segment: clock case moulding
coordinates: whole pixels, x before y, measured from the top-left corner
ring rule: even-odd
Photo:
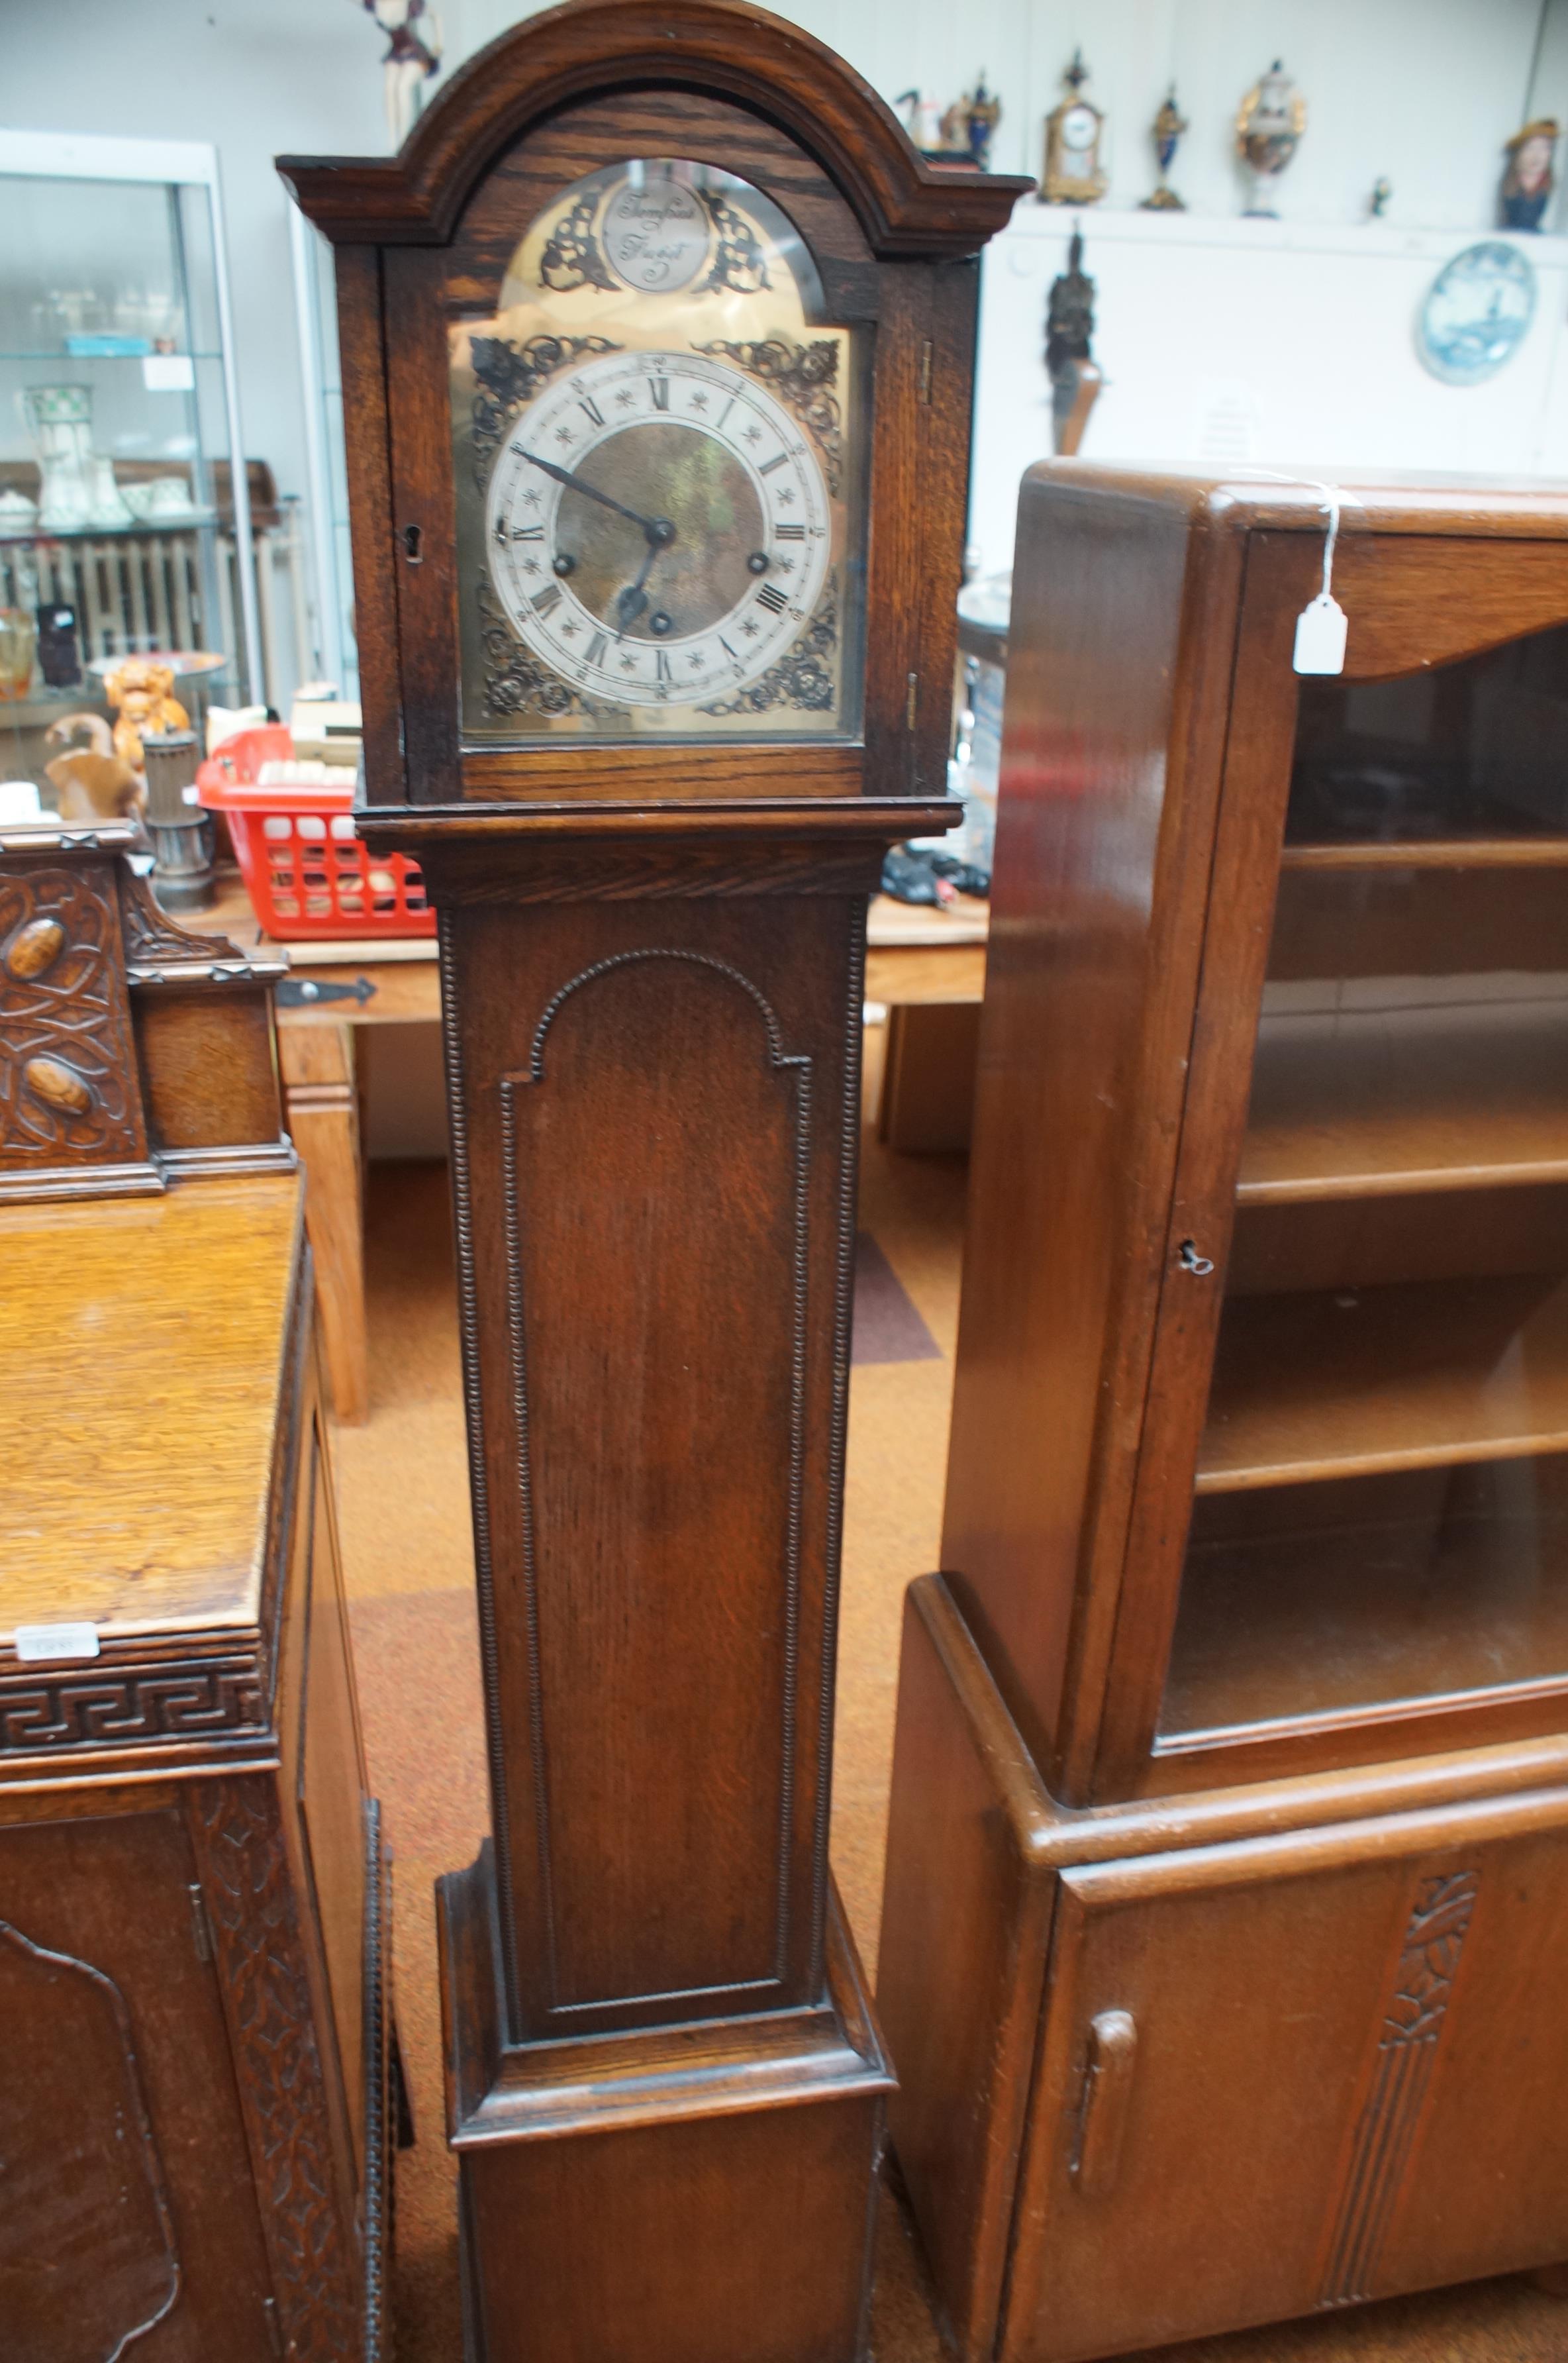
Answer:
[[[864,2350],[874,2177],[890,2074],[827,1866],[833,1687],[847,1392],[865,914],[887,844],[956,818],[944,788],[966,483],[979,251],[1030,183],[924,165],[888,107],[832,53],[790,25],[728,0],[614,1],[536,16],[472,60],[392,160],[284,161],[279,169],[337,251],[365,736],[364,836],[417,854],[440,919],[459,1291],[493,1832],[477,1865],[439,1885],[450,2133],[459,2152],[468,2353],[499,2363],[617,2352],[648,2363],[845,2363]],[[872,356],[865,412],[866,644],[857,736],[798,743],[628,741],[465,751],[461,744],[449,326],[489,315],[526,226],[575,182],[632,158],[683,158],[738,175],[779,208],[810,250],[830,322],[856,331]]]

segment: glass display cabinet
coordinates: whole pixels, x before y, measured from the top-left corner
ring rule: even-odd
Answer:
[[[1055,465],[1024,480],[1011,618],[998,845],[942,1568],[913,1588],[906,1625],[878,1999],[901,2078],[890,2121],[955,2346],[971,2362],[1066,2363],[1568,2258],[1568,2036],[1555,1993],[1568,1883],[1568,494],[1229,485]],[[1349,621],[1342,671],[1297,675],[1296,623],[1323,585],[1330,500],[1342,511],[1331,584]]]
[[[262,679],[247,474],[234,456],[242,449],[215,150],[193,143],[0,131],[0,197],[7,230],[0,263],[0,780],[36,783],[46,808],[60,809],[64,782],[70,818],[89,817],[94,797],[111,809],[115,793],[102,675],[116,659],[156,654],[227,704],[248,698]]]

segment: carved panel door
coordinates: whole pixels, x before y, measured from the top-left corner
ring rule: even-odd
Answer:
[[[1062,1879],[1039,2079],[1021,2177],[1012,2280],[1000,2351],[1009,2363],[1062,2363],[1550,2261],[1568,2251],[1568,2023],[1556,2000],[1568,1927],[1568,1800],[1557,1793],[1076,1869]],[[1528,2185],[1503,2166],[1522,2151],[1538,2162]]]
[[[266,2266],[216,1980],[193,1906],[193,1866],[182,1816],[173,1810],[0,1828],[0,2322],[6,2363],[110,2363],[124,2353],[144,2363],[273,2363]]]

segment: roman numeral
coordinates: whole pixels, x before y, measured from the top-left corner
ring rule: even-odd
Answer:
[[[723,410],[715,423],[716,429],[723,428],[734,404],[736,397],[733,394],[726,403]]]
[[[655,650],[656,660],[656,680],[662,683],[669,683],[672,678],[668,652],[661,648]]]
[[[598,427],[603,424],[603,414],[591,397],[582,397],[580,402],[580,406],[584,412],[593,426]]]
[[[542,541],[544,535],[544,526],[540,525],[514,527],[511,529],[511,539],[514,542],[534,542]]]
[[[669,407],[669,383],[668,378],[660,376],[649,379],[650,393],[654,407],[662,412],[668,411]]]
[[[533,597],[531,604],[536,613],[542,616],[547,616],[560,602],[562,594],[558,584],[550,583]]]
[[[586,662],[591,666],[602,665],[608,644],[607,635],[601,631],[595,633],[587,650]]]
[[[776,538],[780,540],[802,541],[805,538],[806,528],[802,523],[777,523],[774,529]]]
[[[757,594],[758,604],[772,613],[777,614],[783,611],[787,604],[786,594],[777,585],[769,583],[761,587]]]
[[[761,465],[758,472],[765,477],[785,464],[790,455],[785,451],[781,451],[773,458]]]
[[[740,658],[731,644],[722,635],[719,636],[720,645],[730,658],[737,672],[742,670]]]

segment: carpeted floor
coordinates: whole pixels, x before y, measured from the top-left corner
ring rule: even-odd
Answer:
[[[409,1163],[371,1169],[367,1220],[372,1409],[365,1426],[336,1433],[336,1470],[370,1763],[396,1853],[395,1991],[419,2138],[399,2162],[395,2328],[399,2363],[460,2363],[454,2180],[446,2149],[431,1885],[439,1873],[471,1860],[485,1827],[486,1804],[458,1359],[445,1167]],[[891,1158],[867,1139],[853,1376],[833,1840],[834,1866],[869,1973],[874,1977],[902,1590],[911,1577],[936,1564],[961,1244],[964,1174],[959,1159]],[[1191,2363],[1568,2363],[1568,2311],[1518,2281],[1500,2282],[1161,2352]],[[881,2212],[872,2346],[877,2363],[937,2363],[939,2350],[909,2228],[889,2199]]]

